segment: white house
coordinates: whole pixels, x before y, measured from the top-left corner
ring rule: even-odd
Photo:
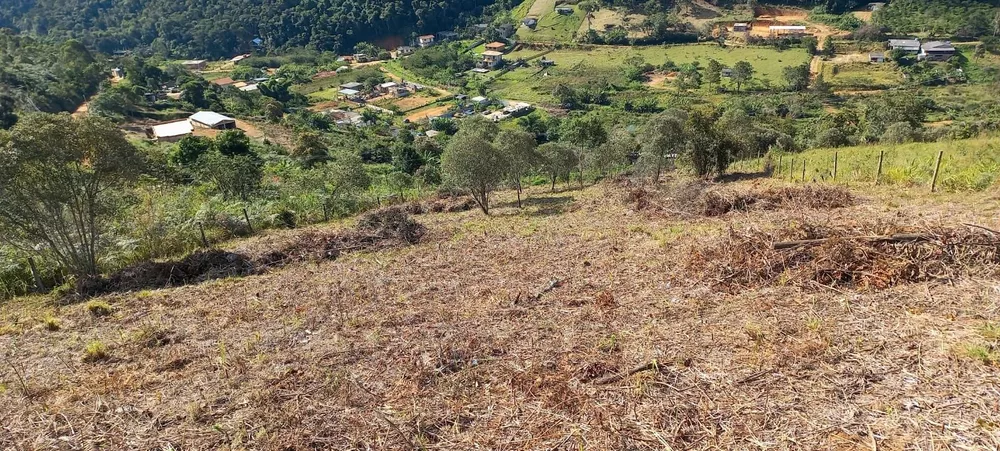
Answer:
[[[919,40],[915,39],[890,39],[887,44],[891,50],[901,50],[909,53],[918,54],[921,50],[921,44]]]
[[[223,130],[236,128],[236,123],[235,119],[223,115],[215,112],[207,111],[201,111],[194,114],[189,118],[193,127],[198,128],[214,129]]]
[[[435,35],[424,35],[418,37],[418,44],[421,48],[425,48],[430,46],[435,43]]]
[[[192,123],[187,119],[181,120],[151,126],[152,137],[157,141],[170,142],[174,142],[192,134],[194,130]]]

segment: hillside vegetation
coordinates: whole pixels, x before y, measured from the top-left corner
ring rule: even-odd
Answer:
[[[253,39],[260,38],[268,49],[309,46],[321,50],[349,50],[357,42],[402,34],[408,39],[410,32],[434,32],[454,28],[461,19],[479,13],[484,6],[494,4],[495,0],[396,0],[375,2],[356,0],[287,1],[267,0],[180,0],[145,0],[126,2],[103,0],[10,0],[0,5],[0,27],[12,27],[18,30],[59,37],[76,37],[104,52],[144,47],[160,53],[194,57],[226,57],[253,49]]]

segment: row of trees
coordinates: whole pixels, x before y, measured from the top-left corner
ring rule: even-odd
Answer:
[[[505,184],[517,191],[520,208],[523,179],[534,173],[545,174],[550,180],[553,191],[558,180],[569,181],[575,172],[582,187],[587,173],[599,178],[631,167],[658,182],[663,172],[677,161],[685,162],[698,176],[724,172],[733,157],[739,155],[746,144],[718,125],[720,116],[714,112],[687,112],[679,110],[669,110],[652,117],[635,133],[624,127],[609,128],[598,115],[590,115],[574,118],[562,125],[559,139],[539,145],[535,135],[522,129],[500,127],[496,124],[479,118],[467,119],[447,145],[441,158],[441,167],[446,183],[470,193],[485,214],[489,214],[491,193]]]

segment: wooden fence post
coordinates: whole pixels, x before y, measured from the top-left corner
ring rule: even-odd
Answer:
[[[838,169],[838,152],[835,152],[834,156],[833,167],[833,181],[837,181]]]
[[[200,220],[198,223],[199,230],[203,247],[208,248],[209,244],[204,230],[203,224]]]
[[[876,186],[880,183],[880,179],[883,167],[884,154],[884,150],[881,150],[880,153],[878,162],[878,166],[875,180],[875,184]]]
[[[803,159],[802,164],[802,173],[801,178],[802,182],[805,182],[806,180],[806,163],[805,159]]]
[[[244,216],[249,230],[251,235],[255,233],[249,217],[248,214],[247,210],[244,206],[243,210]]]
[[[39,292],[45,292],[45,287],[42,281],[41,277],[34,260],[33,257],[28,257],[28,261],[29,265],[35,284],[36,290]]]
[[[782,156],[783,155],[779,154],[779,159],[777,169],[775,172],[780,175],[781,171],[782,163]]]
[[[943,151],[939,151],[933,175],[932,182],[931,191],[932,193],[936,191],[936,186],[938,178],[939,171],[941,164],[943,155]]]
[[[790,162],[789,171],[789,182],[793,182],[793,175],[794,173],[795,161],[793,157]]]

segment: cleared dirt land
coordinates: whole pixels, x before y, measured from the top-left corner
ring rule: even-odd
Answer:
[[[428,231],[419,244],[296,264],[257,275],[181,287],[104,296],[111,312],[79,302],[59,307],[40,299],[21,299],[4,306],[0,318],[0,448],[49,449],[597,449],[886,449],[923,448],[990,449],[1000,444],[996,345],[1000,336],[996,248],[969,245],[996,241],[989,232],[960,225],[966,221],[999,230],[997,193],[927,195],[925,188],[864,190],[786,189],[776,182],[740,182],[719,187],[680,179],[660,188],[611,182],[582,189],[530,190],[525,210],[517,210],[511,193],[502,193],[492,218],[475,211],[416,215]],[[929,232],[932,241],[894,244],[836,239],[810,248],[771,250],[773,240],[827,236],[830,230],[876,236],[905,230]],[[229,246],[231,250],[265,249],[306,231],[278,232]],[[106,347],[104,356],[84,355],[97,341]],[[706,197],[705,189],[724,193]]]

